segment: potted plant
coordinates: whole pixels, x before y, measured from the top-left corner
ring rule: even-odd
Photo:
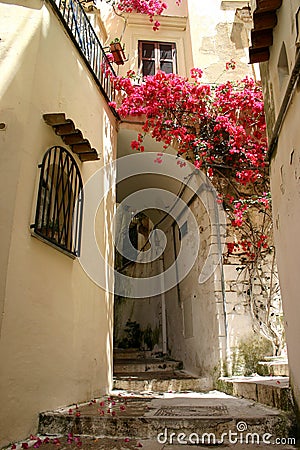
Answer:
[[[126,59],[126,57],[124,51],[124,47],[122,47],[120,40],[117,38],[115,38],[110,44],[110,51],[113,56],[114,60],[114,62],[118,65],[123,65]]]

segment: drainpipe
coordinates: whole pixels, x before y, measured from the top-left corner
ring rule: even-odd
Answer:
[[[225,355],[227,374],[222,373],[225,370],[221,366],[221,376],[227,375],[231,375],[231,369],[230,348],[229,335],[228,324],[227,307],[226,296],[225,279],[224,272],[222,252],[222,245],[221,240],[220,227],[219,212],[217,204],[215,199],[214,204],[215,219],[217,226],[217,236],[219,259],[220,271],[221,281],[222,301],[224,320],[225,342]]]
[[[178,304],[181,305],[181,297],[180,292],[179,279],[177,261],[177,249],[176,242],[175,223],[176,223],[175,220],[172,224],[173,240],[174,256],[175,266],[176,276],[176,280],[177,296]]]
[[[159,259],[160,265],[160,270],[161,278],[160,276],[161,290],[161,303],[162,319],[161,317],[162,325],[162,337],[163,355],[167,354],[167,325],[166,308],[165,293],[164,272],[164,266],[163,253]],[[156,238],[156,233],[155,235],[156,247],[158,248],[159,244],[158,240]]]
[[[273,134],[270,141],[269,148],[267,154],[267,159],[270,160],[277,146],[279,134],[281,129],[289,106],[299,77],[300,63],[300,49],[298,49],[298,52],[294,67],[290,77],[288,85],[284,96],[276,122],[274,128]]]
[[[167,323],[166,310],[165,293],[165,289],[164,276],[162,276],[161,279],[161,300],[162,320],[162,335],[163,355],[167,354]],[[164,266],[163,255],[160,259],[160,268],[161,274],[164,274]]]

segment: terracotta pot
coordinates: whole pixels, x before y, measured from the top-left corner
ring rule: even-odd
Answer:
[[[126,57],[125,56],[124,51],[120,42],[110,43],[110,52],[112,53],[114,60],[114,62],[118,65],[123,65],[125,61]]]

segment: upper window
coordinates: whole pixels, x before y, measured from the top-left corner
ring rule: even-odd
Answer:
[[[62,249],[75,256],[79,256],[80,246],[83,201],[82,182],[80,173],[74,158],[69,154],[67,150],[59,146],[54,146],[45,153],[42,163],[39,167],[41,169],[35,221],[33,226],[35,233]]]
[[[177,69],[176,64],[176,47],[174,43],[161,42],[143,41],[139,41],[139,69],[140,73],[144,76],[150,75],[154,75],[160,70],[166,73],[176,73]]]

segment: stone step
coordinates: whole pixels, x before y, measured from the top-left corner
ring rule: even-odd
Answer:
[[[120,360],[114,360],[114,374],[124,374],[142,372],[140,373],[151,372],[158,372],[162,371],[165,372],[169,371],[173,371],[182,367],[182,363],[178,361],[170,360],[163,358],[147,358],[139,359],[140,358],[125,359],[125,358]]]
[[[181,370],[179,371],[154,372],[138,373],[129,373],[119,374],[118,376],[114,376],[113,385],[114,389],[137,392],[181,392],[185,391],[206,392],[212,389],[212,380],[206,377],[195,377]]]
[[[114,349],[113,353],[114,359],[118,360],[125,359],[133,359],[148,358],[154,355],[152,351],[146,351],[138,349]]]
[[[80,405],[77,409],[69,408],[41,413],[39,420],[39,433],[49,435],[66,435],[71,432],[75,435],[125,439],[153,439],[165,444],[169,443],[178,444],[178,439],[186,439],[189,443],[218,444],[226,443],[233,433],[238,433],[239,439],[245,439],[248,433],[248,439],[271,440],[295,437],[295,424],[292,417],[285,412],[263,406],[244,399],[239,399],[220,393],[196,394],[171,394],[139,396],[120,393],[88,404]]]
[[[289,384],[289,377],[274,377],[252,376],[249,377],[237,376],[228,378],[224,377],[220,378],[217,383],[218,390],[237,397],[249,399],[262,404],[280,409],[286,411],[293,411],[293,404],[291,390]]]
[[[270,357],[263,361],[259,362],[258,365],[259,367],[265,375],[276,376],[284,376],[288,377],[289,375],[289,367],[287,358],[274,357]]]

